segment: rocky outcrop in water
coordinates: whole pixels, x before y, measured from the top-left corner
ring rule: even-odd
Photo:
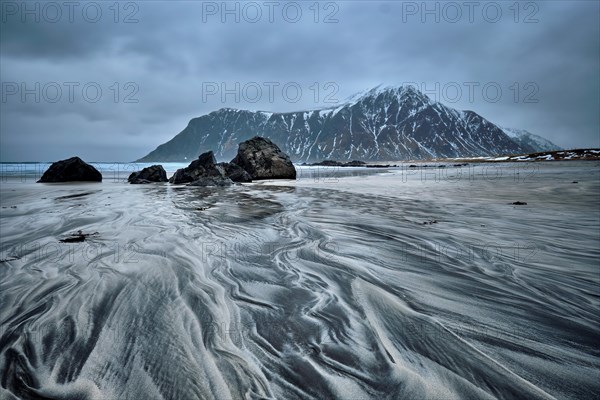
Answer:
[[[308,166],[315,166],[338,167],[357,167],[378,168],[382,168],[397,167],[397,165],[385,164],[368,164],[362,161],[357,160],[353,160],[348,162],[343,162],[335,160],[322,160],[324,161],[313,163],[304,163],[301,165]]]
[[[140,171],[134,172],[128,177],[128,182],[132,184],[146,184],[156,182],[166,182],[168,181],[165,169],[160,165],[154,165],[145,168]]]
[[[241,143],[238,148],[237,156],[230,162],[239,166],[249,173],[252,179],[296,179],[296,170],[288,155],[283,152],[279,147],[270,140],[256,135],[254,138]]]
[[[280,150],[278,146],[268,139],[257,136],[250,140],[240,143],[237,156],[229,163],[217,163],[212,151],[203,153],[186,168],[178,169],[169,180],[170,183],[180,184],[187,183],[191,186],[227,186],[234,183],[250,182],[254,179],[295,179],[296,171],[289,157]]]
[[[68,159],[62,160],[55,162],[48,168],[37,182],[42,183],[65,182],[79,181],[102,182],[102,175],[98,170],[78,157],[73,157]]]
[[[229,186],[236,182],[250,182],[251,178],[248,173],[238,166],[225,163],[221,163],[217,164],[213,152],[209,151],[200,155],[196,160],[192,161],[188,167],[177,170],[173,176],[169,180],[169,182],[177,184],[187,183],[191,186]]]
[[[213,152],[209,151],[200,155],[196,160],[192,161],[188,167],[182,169],[178,169],[175,173],[169,180],[170,183],[180,184],[183,183],[190,183],[204,177],[216,177],[225,178],[224,168],[218,167]]]
[[[234,182],[251,182],[252,178],[248,172],[247,172],[241,167],[236,164],[232,163],[220,163],[219,165],[224,168],[226,176],[230,178]]]

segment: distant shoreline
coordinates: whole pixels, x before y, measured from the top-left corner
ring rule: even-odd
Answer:
[[[373,168],[398,167],[398,164],[402,164],[447,163],[456,163],[457,165],[462,163],[491,162],[521,162],[528,161],[532,162],[545,161],[589,161],[600,160],[600,148],[561,150],[504,156],[461,157],[459,158],[438,158],[411,160],[379,161],[366,162],[360,161],[353,161],[345,162],[334,160],[328,160],[312,163],[302,163],[301,166],[349,167],[369,167]]]
[[[356,160],[350,161],[326,160],[310,163],[298,161],[293,163],[297,166],[349,167],[374,167],[379,168],[399,166],[398,164],[419,164],[436,162],[458,163],[495,162],[552,161],[591,161],[600,160],[600,148],[584,148],[582,149],[558,150],[515,155],[445,158],[416,159],[400,160],[367,161]],[[145,161],[141,162],[135,161],[90,161],[91,164],[182,164],[189,163],[189,160],[181,161]],[[55,161],[0,161],[0,165],[21,164],[50,164]]]

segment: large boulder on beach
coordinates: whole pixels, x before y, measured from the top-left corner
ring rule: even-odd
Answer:
[[[192,177],[186,173],[185,168],[183,169],[178,169],[169,179],[169,183],[177,184],[188,183],[193,181]]]
[[[165,169],[160,165],[152,165],[152,166],[144,168],[140,171],[134,172],[128,177],[128,182],[132,184],[144,184],[156,182],[166,182],[168,181]]]
[[[211,168],[215,166],[216,164],[216,160],[213,151],[210,151],[203,153],[199,156],[197,160],[193,161],[190,165],[196,165],[201,166],[205,168]]]
[[[296,170],[288,155],[283,152],[279,147],[270,140],[256,135],[255,137],[239,144],[237,156],[230,162],[239,166],[249,173],[252,179],[296,179]]]
[[[242,168],[236,164],[232,163],[221,163],[217,165],[222,167],[225,171],[225,175],[229,178],[234,182],[241,182],[245,183],[253,181],[249,173]]]
[[[81,181],[100,182],[102,181],[102,175],[98,170],[78,157],[73,157],[71,158],[55,162],[48,168],[37,182],[42,183],[65,182]]]
[[[175,173],[169,180],[170,183],[180,184],[193,182],[203,177],[224,177],[225,173],[223,168],[217,165],[213,152],[209,151],[200,155],[198,159],[192,161],[188,167],[182,169],[178,169]]]

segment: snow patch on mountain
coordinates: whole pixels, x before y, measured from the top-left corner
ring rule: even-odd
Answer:
[[[505,127],[501,127],[505,134],[506,134],[514,141],[524,147],[529,147],[533,151],[539,152],[546,151],[562,150],[561,146],[558,146],[552,142],[538,135],[533,134],[527,130],[510,128]]]

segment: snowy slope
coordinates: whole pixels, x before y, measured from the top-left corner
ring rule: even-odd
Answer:
[[[502,127],[501,129],[514,141],[522,146],[531,148],[531,151],[541,152],[542,151],[547,151],[562,150],[560,147],[548,140],[538,135],[533,134],[525,130]]]
[[[186,128],[171,140],[163,144],[139,161],[179,161],[195,158],[204,151],[213,150],[217,159],[228,160],[234,157],[238,143],[257,135],[268,137],[276,143],[296,162],[317,161],[325,159],[348,160],[358,159],[368,161],[414,159],[425,159],[435,157],[489,156],[530,152],[530,148],[510,139],[502,129],[472,111],[459,111],[432,100],[419,91],[409,86],[395,87],[377,87],[354,96],[336,107],[306,111],[275,113],[224,108],[191,120]]]

